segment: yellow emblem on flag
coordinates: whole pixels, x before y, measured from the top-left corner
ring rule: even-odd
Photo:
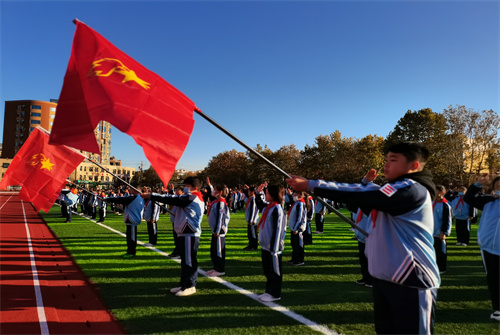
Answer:
[[[139,78],[134,71],[125,66],[120,60],[112,58],[102,58],[92,63],[92,66],[87,76],[97,76],[108,77],[114,73],[120,74],[124,76],[122,83],[130,81],[134,81],[142,87],[148,90],[151,84]],[[99,66],[100,70],[96,70]]]
[[[35,166],[36,166],[39,164],[41,164],[40,169],[46,169],[50,172],[55,164],[51,163],[49,159],[42,153],[39,154],[36,154],[32,156],[30,163],[30,165]]]

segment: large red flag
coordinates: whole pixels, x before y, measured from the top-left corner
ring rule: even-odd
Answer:
[[[62,145],[51,145],[48,143],[49,137],[48,133],[43,128],[37,127],[32,132],[24,144],[15,156],[12,162],[8,168],[0,184],[0,189],[3,189],[10,185],[23,185],[19,195],[20,199],[32,202],[37,211],[41,210],[48,212],[57,198],[65,184],[68,177],[85,158],[80,152]]]
[[[145,155],[165,184],[169,182],[178,161],[185,150],[194,126],[193,112],[195,108],[194,103],[178,90],[156,74],[150,71],[121,51],[100,35],[82,22],[76,21],[76,28],[71,55],[59,100],[56,115],[50,137],[50,144],[63,144],[89,152],[100,153],[95,139],[94,130],[100,120],[105,120],[132,137],[143,148]]]

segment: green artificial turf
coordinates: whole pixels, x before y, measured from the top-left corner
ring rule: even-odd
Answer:
[[[125,260],[120,256],[126,252],[126,238],[75,214],[72,223],[64,223],[59,206],[54,206],[48,214],[41,213],[43,217],[91,281],[97,285],[100,296],[129,334],[318,334],[314,330],[285,315],[204,276],[199,276],[196,295],[186,297],[177,297],[169,293],[170,288],[178,286],[180,271],[179,263],[139,245],[136,258]],[[325,234],[313,236],[314,244],[306,247],[305,265],[297,267],[287,264],[291,253],[288,234],[283,259],[283,290],[280,305],[316,323],[343,334],[374,334],[372,300],[371,289],[353,283],[361,277],[357,255],[357,245],[349,226],[333,213],[325,216]],[[478,225],[473,225],[471,243],[468,247],[457,246],[454,229],[448,240],[448,272],[442,278],[442,285],[438,292],[435,334],[500,334],[499,323],[488,318],[492,311],[476,237]],[[241,211],[231,215],[226,243],[226,275],[220,278],[259,295],[264,292],[265,283],[259,251],[242,251],[247,244],[245,214]],[[161,215],[159,223],[159,238],[157,248],[169,254],[173,249],[172,226],[168,215]],[[206,271],[212,269],[210,258],[210,231],[205,217],[198,256],[199,267]],[[125,233],[123,217],[109,212],[104,224]],[[142,222],[138,228],[139,240],[148,243],[146,223]],[[347,216],[347,210],[340,210]]]

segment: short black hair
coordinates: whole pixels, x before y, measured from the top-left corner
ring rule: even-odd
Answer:
[[[401,154],[405,157],[408,162],[417,161],[421,163],[426,163],[430,155],[429,151],[424,144],[417,142],[401,142],[388,147],[386,154],[389,152]]]
[[[184,181],[185,186],[187,184],[193,186],[197,188],[200,188],[202,185],[201,180],[197,177],[187,177]]]
[[[285,194],[285,188],[281,185],[270,185],[267,187],[267,191],[274,201],[275,201],[280,204],[283,203],[284,198]]]
[[[442,185],[436,185],[436,189],[438,192],[442,192],[444,189],[446,192],[446,187]]]

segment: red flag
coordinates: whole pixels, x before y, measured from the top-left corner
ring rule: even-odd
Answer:
[[[99,148],[95,140],[94,130],[100,120],[106,120],[123,132],[131,136],[143,148],[145,155],[165,184],[170,180],[176,165],[185,150],[194,126],[193,112],[195,108],[195,104],[181,92],[154,73],[150,71],[121,51],[100,35],[80,21],[76,21],[76,28],[71,55],[59,100],[56,115],[50,137],[50,144],[63,144],[82,150],[99,153]]]
[[[49,137],[47,131],[37,126],[32,132],[24,144],[15,156],[12,162],[8,168],[0,184],[0,189],[3,189],[10,185],[21,185],[22,187],[19,196],[22,200],[32,202],[37,211],[41,210],[48,212],[59,195],[66,182],[67,178],[83,160],[84,156],[79,152],[66,146],[56,145],[51,145],[48,143]]]

